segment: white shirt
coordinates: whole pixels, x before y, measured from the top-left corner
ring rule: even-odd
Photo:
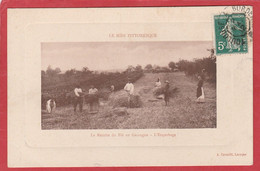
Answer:
[[[74,91],[75,94],[78,98],[80,96],[79,93],[82,93],[82,89],[80,88],[75,88]]]
[[[99,91],[95,88],[90,88],[89,90],[89,94],[95,94]]]
[[[159,81],[155,83],[156,88],[157,87],[160,87],[161,86],[161,82]]]
[[[54,111],[56,107],[56,104],[54,100],[52,101],[52,105],[51,103],[51,99],[49,99],[46,104],[46,109],[48,113],[51,113],[53,109]]]
[[[126,90],[129,94],[133,95],[134,93],[134,85],[131,83],[127,83],[124,88],[124,90]]]
[[[51,100],[50,98],[47,102],[47,105],[51,107]],[[53,99],[53,104],[52,102],[53,107],[57,105],[56,104],[54,100]]]
[[[115,88],[114,85],[111,85],[111,91],[114,91]]]

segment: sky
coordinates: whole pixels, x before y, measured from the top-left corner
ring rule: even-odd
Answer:
[[[109,70],[121,70],[125,69],[130,65],[136,66],[138,64],[144,67],[148,64],[163,66],[167,66],[170,61],[177,62],[181,59],[188,60],[192,60],[195,58],[201,58],[209,56],[210,52],[206,50],[214,47],[212,41],[197,41],[181,42],[174,41],[170,42],[68,42],[64,43],[60,42],[54,43],[41,43],[41,54],[42,70],[46,70],[49,65],[51,65],[53,69],[59,67],[63,71],[70,69],[75,69],[80,70],[84,67],[87,67],[91,70],[98,70],[102,71]]]

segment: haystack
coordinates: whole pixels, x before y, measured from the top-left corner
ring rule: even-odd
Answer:
[[[144,87],[137,93],[141,95],[142,95],[150,93],[151,89],[151,87],[146,86],[148,87]]]
[[[110,95],[111,91],[110,91],[107,89],[100,89],[97,94],[99,98],[101,98],[105,100],[108,100]]]
[[[128,100],[128,96],[126,95],[122,95],[118,97],[115,97],[111,98],[109,104],[115,108],[118,107],[123,107],[138,108],[142,107],[142,103],[141,99],[139,95],[132,95],[131,98],[130,102],[130,106],[129,107]]]

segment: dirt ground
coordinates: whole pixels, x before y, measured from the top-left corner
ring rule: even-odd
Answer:
[[[89,113],[88,105],[84,104],[83,111],[82,113],[78,112],[74,113],[73,106],[60,107],[56,109],[54,113],[49,114],[42,110],[42,129],[150,129],[183,128],[216,128],[216,88],[215,84],[205,82],[203,87],[205,92],[206,102],[199,104],[195,102],[196,96],[197,81],[195,78],[187,77],[183,72],[177,72],[173,73],[147,73],[135,83],[135,93],[140,95],[143,106],[140,108],[113,108],[108,102],[120,96],[125,96],[125,92],[122,90],[112,93],[108,101],[101,101],[101,105],[98,113],[93,114]],[[154,84],[158,77],[163,83],[166,79],[170,82],[170,86],[178,88],[178,90],[174,97],[170,99],[170,105],[165,106],[164,100],[156,100],[154,96],[153,97]]]

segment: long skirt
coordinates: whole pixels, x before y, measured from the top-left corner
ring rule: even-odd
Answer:
[[[198,87],[197,89],[197,93],[196,97],[199,98],[202,94],[202,90],[203,88],[202,87]]]
[[[89,104],[89,108],[90,106],[89,111],[90,113],[94,113],[98,112],[99,106],[99,99],[97,95],[89,95],[88,98],[88,100],[87,100]]]
[[[197,88],[197,95],[198,96],[200,92],[200,94],[200,96],[196,98],[198,99],[195,101],[200,102],[205,102],[205,98],[203,86],[202,88],[201,86],[200,91],[199,93],[198,91],[199,91]]]

